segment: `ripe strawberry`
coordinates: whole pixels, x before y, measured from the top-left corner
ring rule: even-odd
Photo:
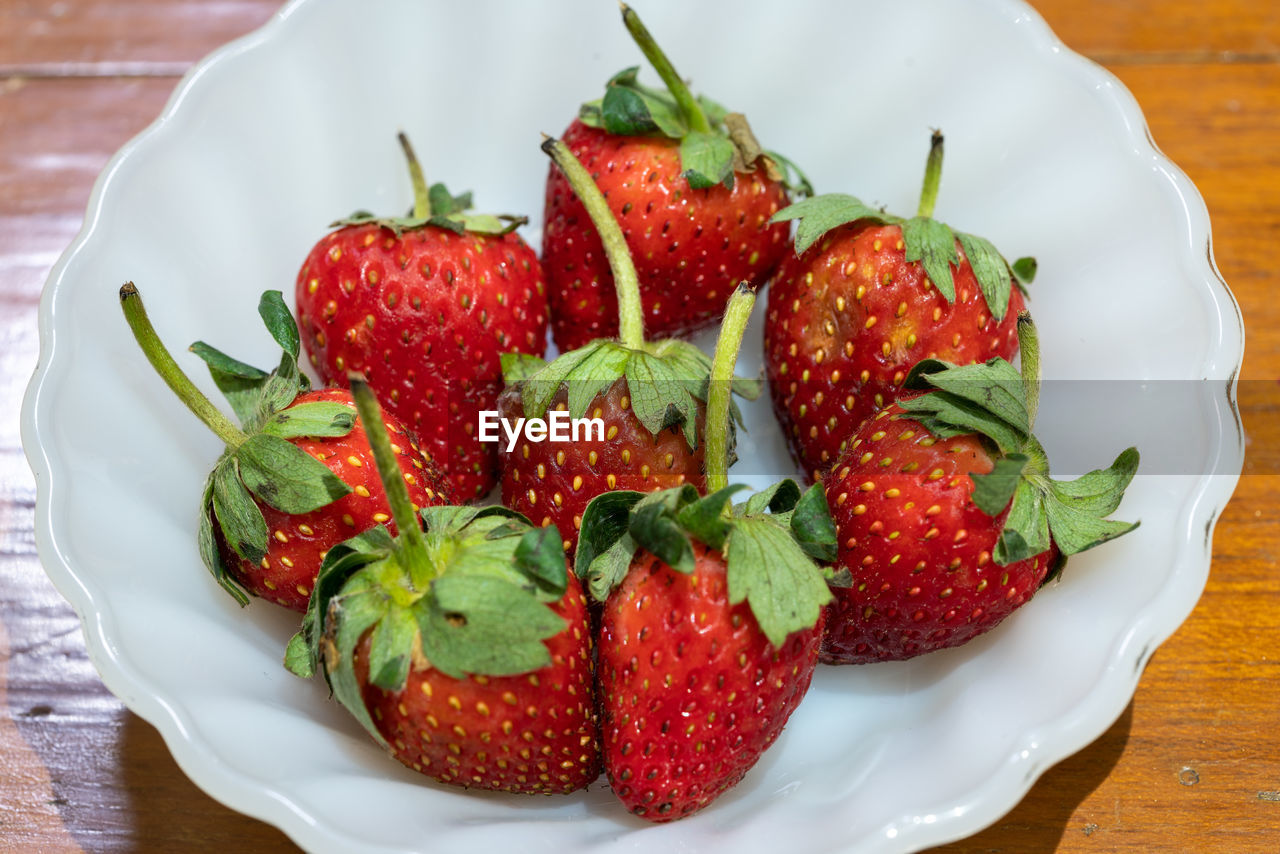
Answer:
[[[445,784],[526,793],[566,793],[590,784],[599,774],[598,732],[592,699],[591,643],[581,586],[568,571],[556,530],[531,527],[526,519],[500,507],[433,506],[422,511],[425,533],[419,526],[387,440],[381,438],[379,407],[367,385],[356,379],[351,384],[362,420],[369,427],[375,456],[400,533],[394,540],[386,529],[375,528],[334,548],[326,559],[302,628],[289,645],[285,665],[306,677],[321,665],[335,696],[399,762]]]
[[[563,135],[564,142],[591,173],[620,224],[638,268],[646,325],[654,334],[675,335],[712,325],[721,316],[727,299],[740,280],[762,285],[786,252],[788,230],[785,224],[770,224],[770,217],[789,202],[783,169],[795,170],[801,190],[810,192],[806,181],[784,157],[761,149],[742,114],[731,114],[710,100],[693,96],[632,9],[622,6],[626,26],[667,87],[667,91],[655,90],[636,82],[638,67],[627,68],[609,81],[603,99],[585,105]],[[542,255],[549,288],[554,341],[563,352],[618,333],[615,289],[607,259],[583,207],[562,172],[552,164],[546,185]]]
[[[575,567],[597,600],[603,600],[598,667],[605,766],[614,794],[635,814],[652,821],[676,820],[697,811],[739,782],[776,738],[808,688],[818,659],[824,604],[832,598],[816,560],[834,557],[834,532],[821,490],[815,486],[802,496],[794,481],[784,481],[735,508],[729,506],[734,487],[727,486],[724,447],[708,450],[708,481],[716,491],[702,499],[691,485],[655,493],[613,492],[599,496],[587,509]],[[718,347],[708,418],[708,436],[723,433],[728,424],[729,379],[738,344],[731,338],[726,348]],[[752,298],[744,291],[729,304],[726,325],[743,322]]]
[[[307,378],[296,370],[299,347],[297,328],[278,290],[265,293],[260,304],[260,315],[284,352],[279,366],[271,375],[233,359],[200,341],[192,347],[208,364],[216,384],[225,392],[244,429],[232,425],[184,376],[155,333],[134,284],[128,283],[119,290],[123,311],[143,351],[172,389],[228,446],[203,488],[199,543],[202,559],[217,581],[243,605],[251,593],[299,612],[304,611],[324,556],[331,547],[357,533],[389,520],[389,507],[378,489],[369,446],[363,431],[354,429],[358,421],[349,392],[338,389],[307,390]],[[387,425],[405,483],[416,505],[445,504],[449,490],[398,421]]]
[[[852,586],[836,591],[823,644],[822,661],[838,664],[909,658],[938,649],[960,645],[994,627],[1032,597],[1050,574],[1056,574],[1065,557],[1120,536],[1137,525],[1104,519],[1117,507],[1138,465],[1138,451],[1129,447],[1109,467],[1067,482],[1051,481],[1045,451],[1031,434],[1038,397],[1038,354],[1028,314],[1019,318],[1024,375],[1002,359],[959,367],[935,361],[922,362],[907,380],[907,388],[931,388],[926,394],[904,397],[869,418],[851,435],[847,451],[824,482],[840,545],[837,564],[851,572]]]
[[[547,308],[540,264],[532,249],[513,231],[524,219],[466,214],[471,194],[453,198],[441,183],[428,188],[404,135],[399,138],[409,161],[415,196],[413,214],[402,218],[378,218],[363,212],[343,221],[311,250],[298,275],[295,294],[304,341],[313,365],[326,382],[343,385],[349,371],[362,372],[391,412],[412,429],[464,501],[483,497],[495,483],[496,453],[474,436],[479,411],[493,408],[502,387],[500,355],[508,351],[539,355],[545,352]]]
[[[881,212],[848,195],[830,194],[802,201],[779,213],[774,220],[799,219],[794,253],[781,264],[770,285],[765,326],[765,367],[773,406],[797,463],[814,480],[840,456],[850,432],[871,413],[895,399],[911,366],[925,357],[961,363],[979,362],[994,357],[1012,359],[1017,351],[1015,319],[1024,306],[1023,296],[1012,280],[1031,281],[1035,261],[1025,258],[1010,266],[987,240],[953,230],[931,217],[941,172],[943,138],[935,131],[918,215],[908,220]]]
[[[600,340],[564,354],[549,364],[530,358],[503,358],[509,386],[499,400],[500,415],[508,425],[519,424],[518,419],[551,418],[561,411],[571,419],[600,418],[604,424],[585,441],[520,441],[513,444],[499,436],[503,503],[545,525],[555,525],[565,536],[565,549],[572,551],[587,503],[598,493],[616,488],[649,491],[687,483],[704,487],[701,421],[711,361],[693,345],[679,340],[646,341],[636,271],[618,226],[597,186],[562,141],[548,140],[543,146],[585,201],[585,207],[602,236],[617,290],[621,333],[619,340]],[[753,384],[737,379],[733,387],[740,395],[755,396]]]

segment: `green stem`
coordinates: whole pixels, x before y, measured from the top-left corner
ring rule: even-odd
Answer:
[[[620,3],[623,21],[634,40],[660,77],[675,100],[691,131],[706,133],[712,130],[705,113],[669,60],[640,19],[636,12],[624,3]]]
[[[415,575],[414,568],[428,565],[426,542],[400,467],[392,448],[378,401],[362,376],[352,373],[348,378],[355,404],[374,457],[380,480],[386,493],[392,517],[398,530],[398,539],[411,576]]]
[[[704,431],[708,495],[728,486],[728,439],[730,431],[730,411],[734,371],[742,341],[755,301],[755,291],[746,281],[740,283],[728,302],[713,356],[707,398]]]
[[[127,322],[145,356],[162,379],[187,407],[231,449],[238,448],[248,436],[226,417],[191,381],[182,371],[159,337],[150,321],[138,291],[132,282],[127,282],[118,290],[121,306]]]
[[[422,169],[413,149],[405,133],[399,132],[398,138],[407,162],[413,188],[414,200],[413,215],[415,219],[428,219],[432,214],[428,186]]]
[[[619,340],[626,348],[639,349],[644,344],[644,318],[640,295],[638,277],[626,240],[602,193],[586,169],[562,141],[548,137],[542,144],[542,149],[550,156],[566,177],[575,194],[585,207],[602,242],[614,280],[619,312]]]
[[[1024,310],[1017,316],[1017,333],[1019,341],[1021,375],[1025,386],[1026,402],[1029,428],[1033,428],[1037,417],[1041,377],[1041,365],[1038,333],[1029,312]]]
[[[918,217],[932,217],[940,185],[943,156],[943,133],[934,129],[931,140],[931,146],[927,160],[925,176],[918,211]]]

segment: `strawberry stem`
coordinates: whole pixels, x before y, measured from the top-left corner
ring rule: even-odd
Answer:
[[[628,348],[638,349],[644,345],[644,319],[637,273],[623,233],[598,186],[582,164],[562,141],[548,137],[542,143],[542,150],[548,154],[565,175],[570,185],[590,216],[603,245],[614,280],[619,312],[619,341]]]
[[[931,145],[927,160],[925,175],[918,210],[918,217],[932,217],[940,185],[943,156],[943,135],[939,130],[934,130],[931,139]]]
[[[398,531],[398,539],[406,559],[405,564],[413,575],[413,567],[428,565],[426,543],[418,518],[389,438],[378,401],[361,374],[351,373],[348,378],[356,409],[369,442],[381,482],[386,493],[392,517]]]
[[[1025,396],[1029,428],[1033,428],[1038,410],[1040,386],[1041,365],[1038,333],[1029,312],[1024,310],[1017,316],[1017,333],[1019,342],[1020,370],[1025,387]]]
[[[740,283],[728,301],[712,360],[706,405],[704,429],[707,487],[708,495],[728,486],[728,439],[730,431],[730,411],[734,371],[742,341],[755,301],[755,291],[746,281]]]
[[[149,319],[140,294],[132,282],[127,282],[119,289],[119,297],[125,318],[140,348],[158,374],[183,403],[231,449],[238,448],[248,437],[219,410],[192,382],[180,368],[159,337]]]
[[[405,133],[399,131],[398,139],[406,159],[412,183],[414,199],[413,215],[415,219],[428,219],[432,214],[431,206],[429,198],[429,189],[422,169],[414,151]]]
[[[695,132],[707,133],[712,130],[705,113],[669,60],[640,19],[636,12],[624,3],[620,3],[624,24],[638,46],[660,77],[675,100],[680,111],[690,129]]]

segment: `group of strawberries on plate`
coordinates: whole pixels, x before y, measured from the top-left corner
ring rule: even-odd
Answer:
[[[297,322],[279,290],[264,293],[258,311],[283,352],[278,366],[265,372],[200,341],[193,345],[238,419],[236,425],[196,389],[162,345],[131,282],[120,290],[124,315],[152,365],[227,446],[204,486],[197,546],[215,579],[244,604],[253,594],[304,614],[284,659],[295,674],[324,673],[333,694],[398,761],[445,784],[528,793],[571,793],[606,773],[613,792],[634,815],[662,822],[693,814],[739,781],[775,739],[809,687],[816,666],[902,659],[966,642],[1001,622],[1075,554],[1134,528],[1109,518],[1138,466],[1135,449],[1072,482],[1055,481],[1033,430],[1038,398],[1038,344],[1023,298],[1035,262],[1007,262],[989,242],[932,218],[941,171],[942,135],[934,133],[917,215],[897,217],[843,194],[815,196],[795,164],[760,147],[744,117],[690,92],[631,8],[622,19],[666,87],[646,87],[628,67],[544,150],[550,157],[541,260],[515,231],[524,219],[470,213],[470,197],[430,185],[402,135],[415,197],[407,216],[352,215],[313,247],[296,281]],[[810,488],[786,479],[737,503],[727,479],[740,417],[734,395],[754,400],[761,384],[733,373],[756,288],[768,282],[763,351],[774,410]],[[560,412],[601,423],[578,441],[480,442],[479,413],[488,409],[512,423]],[[720,323],[713,356],[676,336]],[[304,350],[325,388],[314,389],[298,364]],[[473,504],[501,483],[502,505]],[[561,355],[544,362],[548,326]]]

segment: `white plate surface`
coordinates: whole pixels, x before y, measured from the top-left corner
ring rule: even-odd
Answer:
[[[653,827],[627,817],[602,784],[572,797],[529,799],[446,790],[402,769],[380,753],[321,686],[292,678],[279,664],[293,618],[262,603],[242,611],[211,582],[195,555],[195,504],[218,445],[149,372],[118,313],[116,289],[127,278],[139,283],[162,335],[177,349],[201,337],[259,365],[275,361],[253,309],[262,289],[290,291],[301,259],[333,218],[358,208],[398,211],[411,201],[393,135],[402,128],[413,138],[430,177],[473,189],[481,209],[531,213],[535,246],[546,166],[538,132],[557,133],[615,70],[642,61],[609,3],[300,0],[259,31],[220,50],[187,75],[159,120],[115,157],[95,186],[83,231],[53,271],[41,304],[42,355],[23,408],[23,440],[38,481],[37,538],[46,570],[83,619],[89,653],[110,689],[160,730],[184,771],[218,800],[279,826],[307,849],[341,851],[482,851],[515,841],[522,851],[905,851],[971,834],[1011,809],[1043,770],[1101,734],[1126,706],[1149,655],[1191,611],[1208,577],[1212,523],[1232,492],[1244,456],[1232,389],[1244,346],[1238,309],[1213,265],[1206,208],[1192,185],[1150,142],[1138,105],[1113,77],[1064,48],[1031,10],[1010,0],[874,2],[643,3],[638,10],[694,85],[751,117],[759,139],[805,165],[819,190],[852,192],[901,212],[913,209],[930,127],[945,129],[948,146],[938,217],[1041,262],[1031,304],[1042,332],[1045,375],[1119,389],[1116,419],[1071,402],[1069,383],[1048,383],[1040,427],[1049,450],[1071,458],[1086,435],[1089,464],[1104,464],[1127,443],[1149,450],[1118,516],[1143,520],[1138,532],[1072,561],[1066,575],[993,633],[964,648],[902,664],[821,670],[782,738],[738,788],[695,818]],[[792,473],[766,402],[751,405],[745,458],[757,473]],[[759,310],[742,367],[759,367]],[[1148,392],[1172,408],[1150,426]],[[191,357],[184,362],[212,395],[212,385]],[[1170,400],[1153,389],[1193,389]]]

